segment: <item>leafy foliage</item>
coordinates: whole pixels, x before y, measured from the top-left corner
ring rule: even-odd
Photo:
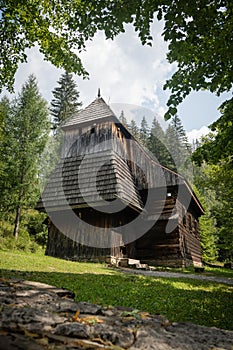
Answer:
[[[56,66],[65,68],[68,72],[72,70],[77,73],[88,76],[82,65],[80,60],[73,51],[73,47],[81,49],[88,32],[88,28],[78,31],[77,24],[80,20],[74,16],[77,12],[77,17],[85,16],[82,8],[83,4],[75,1],[52,2],[48,0],[27,2],[23,1],[18,2],[1,0],[0,5],[0,36],[1,58],[0,81],[11,91],[15,73],[20,62],[26,62],[27,58],[24,50],[37,44],[44,55],[45,59],[48,60]],[[80,28],[84,25],[85,19],[83,18]],[[86,8],[91,6],[87,4]]]
[[[168,103],[169,109],[165,117],[169,118],[177,112],[176,106],[193,90],[207,89],[218,94],[228,91],[232,88],[232,71],[233,67],[232,54],[232,43],[230,39],[233,28],[233,6],[231,1],[204,1],[200,0],[192,3],[185,1],[174,2],[164,5],[162,11],[165,22],[164,33],[164,39],[169,42],[169,51],[167,56],[170,63],[176,62],[179,68],[173,75],[171,79],[167,81],[164,87],[171,89],[171,93]]]
[[[59,1],[40,0],[27,2],[23,1],[0,0],[0,83],[0,91],[3,85],[11,89],[13,85],[15,73],[20,62],[26,62],[25,49],[37,44],[44,57],[58,67],[62,67],[68,72],[73,72],[86,77],[88,76],[78,55],[85,47],[86,41],[93,38],[98,29],[104,31],[106,38],[113,39],[116,35],[125,31],[124,25],[131,22],[142,43],[151,45],[153,39],[150,32],[150,25],[156,16],[159,21],[164,20],[163,38],[169,43],[167,56],[170,63],[176,62],[178,69],[166,83],[164,87],[170,89],[171,93],[168,103],[169,109],[165,116],[168,120],[177,113],[177,105],[193,90],[207,89],[218,94],[232,89],[232,43],[231,38],[233,30],[233,5],[231,0],[220,0],[216,1],[208,0],[198,0],[191,3],[184,0],[169,2],[149,0],[144,2],[129,0],[125,1],[95,0],[89,2],[82,0]]]
[[[31,241],[36,243],[42,247],[45,248],[47,240],[47,226],[44,221],[45,221],[47,217],[46,213],[39,212],[33,209],[29,209],[22,212],[21,224],[24,228],[27,233],[29,234]]]
[[[29,252],[34,253],[42,250],[42,248],[45,244],[47,237],[47,227],[43,223],[44,217],[45,215],[34,210],[30,209],[31,210],[23,210],[22,212],[19,230],[19,236],[17,240],[13,237],[14,223],[14,218],[13,214],[9,215],[7,220],[0,220],[0,249],[4,251],[18,251]],[[33,228],[31,225],[33,222]]]
[[[233,137],[232,139],[233,131],[233,98],[226,101],[222,104],[220,108],[221,116],[217,121],[210,125],[211,132],[207,136],[203,138],[202,142],[201,147],[197,149],[193,156],[194,161],[200,165],[204,160],[210,164],[217,164],[222,161],[226,163],[232,164],[233,146]]]
[[[31,75],[26,82],[17,98],[11,102],[4,97],[0,104],[4,117],[4,141],[1,145],[2,147],[1,160],[7,170],[4,174],[4,176],[0,183],[0,187],[4,200],[0,202],[1,212],[6,219],[8,213],[15,212],[15,221],[14,232],[16,239],[18,236],[19,224],[22,208],[27,208],[33,205],[38,197],[38,167],[41,155],[45,146],[48,136],[49,128],[48,115],[48,111],[46,103],[41,96],[38,90],[37,83],[35,77]]]
[[[194,152],[193,159],[196,163],[203,166],[207,161],[208,166],[206,166],[205,171],[206,176],[203,180],[203,186],[208,186],[215,194],[216,202],[211,204],[211,211],[213,216],[215,217],[218,234],[219,256],[221,260],[233,260],[233,248],[232,241],[233,234],[232,225],[233,205],[232,207],[233,197],[233,186],[232,182],[233,174],[233,143],[232,139],[233,129],[233,115],[232,111],[233,103],[233,98],[223,104],[221,108],[222,116],[210,126],[212,132],[207,135],[202,141],[202,145]]]
[[[205,214],[199,218],[200,230],[200,238],[202,250],[202,255],[203,261],[209,263],[218,261],[218,247],[217,243],[218,241],[218,237],[216,225],[216,219],[213,214],[212,211],[213,204],[217,202],[215,197],[215,193],[209,188],[203,188],[203,184],[202,184],[200,179],[206,178],[203,169],[201,173],[199,170],[199,180],[197,180],[197,174],[195,178],[195,182],[198,187],[194,186],[196,194],[201,202],[205,212]]]
[[[0,5],[0,36],[1,60],[0,81],[11,90],[15,73],[20,62],[26,62],[26,58],[25,49],[33,46],[37,44],[44,57],[57,67],[62,67],[67,71],[76,73],[85,77],[89,76],[75,51],[80,53],[85,47],[86,40],[93,38],[97,30],[104,30],[106,38],[112,39],[121,32],[124,32],[124,23],[129,23],[134,22],[135,29],[138,31],[143,44],[150,42],[151,38],[149,31],[149,26],[153,16],[153,11],[147,8],[143,9],[138,2],[130,0],[124,3],[120,0],[115,2],[108,0],[101,1],[95,0],[91,2],[71,0],[71,1],[52,2],[48,0],[40,0],[27,3],[23,1],[16,2],[12,0],[11,1],[1,0]]]
[[[218,241],[217,241],[219,252],[219,257],[220,261],[233,261],[233,231],[232,224],[233,208],[232,204],[233,198],[233,187],[232,183],[233,173],[232,165],[225,163],[221,163],[218,165],[212,165],[208,167],[207,180],[210,188],[215,191],[215,195],[217,200],[213,203],[211,208],[213,217],[215,218],[218,235]]]

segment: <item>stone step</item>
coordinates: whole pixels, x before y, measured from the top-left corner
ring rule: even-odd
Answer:
[[[119,258],[111,256],[106,258],[106,262],[113,266],[126,267],[140,269],[148,270],[149,268],[147,264],[142,264],[140,261],[140,260],[128,258]]]
[[[135,265],[140,264],[140,260],[139,260],[128,258],[128,265]]]

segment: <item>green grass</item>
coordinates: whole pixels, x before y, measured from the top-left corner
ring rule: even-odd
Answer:
[[[199,272],[198,274],[202,275],[203,276],[211,276],[229,278],[233,278],[233,270],[221,267],[216,267],[204,266],[204,272]],[[197,274],[194,269],[194,267],[180,268],[160,267],[155,267],[155,271],[177,272],[181,273],[190,274]]]
[[[0,251],[0,277],[7,278],[11,277],[38,281],[69,289],[75,292],[77,301],[84,301],[109,306],[123,306],[130,307],[155,314],[162,314],[167,317],[170,321],[187,321],[208,326],[213,326],[226,329],[233,329],[232,312],[233,314],[233,286],[197,280],[190,280],[187,273],[187,278],[156,278],[130,274],[125,274],[118,271],[107,268],[104,264],[84,263],[72,262],[36,254],[3,252]]]

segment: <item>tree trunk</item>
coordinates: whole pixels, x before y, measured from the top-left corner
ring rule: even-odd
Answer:
[[[24,171],[23,171],[21,176],[20,183],[21,188],[19,194],[18,200],[18,204],[16,209],[16,213],[14,227],[14,236],[16,240],[18,239],[19,223],[20,225],[21,209],[22,202],[24,191],[23,187],[24,181]]]
[[[21,204],[19,204],[16,210],[16,215],[14,227],[14,236],[16,240],[18,239],[18,235],[19,227],[21,212]]]

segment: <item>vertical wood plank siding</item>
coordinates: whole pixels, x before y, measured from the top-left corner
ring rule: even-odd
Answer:
[[[183,177],[176,173],[160,165],[154,157],[136,141],[126,128],[122,126],[105,102],[100,98],[95,101],[71,120],[64,127],[64,140],[61,152],[61,159],[45,189],[47,197],[47,205],[60,219],[59,231],[51,221],[49,228],[49,233],[46,254],[63,258],[79,260],[103,260],[110,255],[118,257],[126,256],[139,259],[143,262],[156,265],[183,266],[202,263],[198,218],[203,212],[199,202]],[[88,238],[95,234],[99,227],[112,228],[125,224],[137,216],[142,211],[146,201],[148,191],[153,192],[152,201],[144,214],[145,220],[151,224],[151,229],[133,242],[125,245],[124,238],[128,234],[122,230],[117,235],[113,232],[107,237],[103,235],[99,237],[99,244],[105,246],[107,241],[112,242],[108,248],[98,248],[89,246],[82,243],[82,237]],[[110,215],[97,210],[100,205],[100,197],[107,201],[112,201],[117,198],[124,203],[129,197],[131,201],[123,212]],[[72,227],[71,223],[66,219],[65,203],[68,203],[77,215],[88,221],[94,227],[88,230],[80,224],[76,227]],[[191,200],[189,205],[185,205],[184,197],[177,195],[180,187],[184,196],[189,195]],[[175,225],[172,232],[166,233],[167,224],[172,221]],[[164,198],[159,195],[162,189],[170,195]],[[43,210],[43,202],[39,201],[37,205],[38,210]],[[80,191],[80,180],[83,187]],[[62,187],[60,183],[62,178]]]

